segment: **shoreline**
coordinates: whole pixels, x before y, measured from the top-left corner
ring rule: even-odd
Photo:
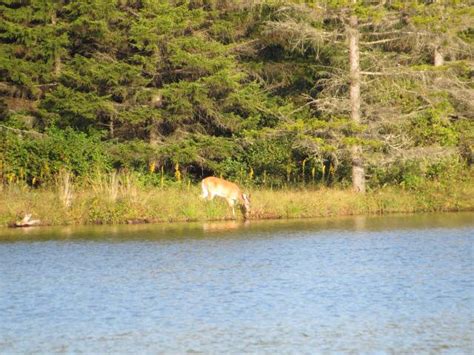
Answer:
[[[417,215],[446,214],[453,214],[474,213],[474,207],[466,209],[458,210],[417,211],[404,212],[402,211],[397,211],[381,213],[361,214],[343,214],[319,216],[287,217],[250,218],[246,219],[240,218],[235,219],[231,218],[199,220],[175,220],[135,221],[131,222],[127,221],[123,223],[100,223],[78,224],[40,224],[29,226],[0,225],[0,230],[25,230],[52,227],[74,227],[125,226],[158,226],[189,225],[201,223],[206,224],[223,224],[228,223],[243,224],[255,222],[270,222],[274,221],[289,222],[317,220],[335,219],[339,218],[364,217],[370,218],[375,217],[409,217]]]
[[[60,190],[54,188],[37,190],[15,186],[4,188],[0,197],[0,227],[6,227],[23,218],[25,214],[32,214],[32,219],[39,219],[41,226],[84,225],[155,224],[181,222],[207,222],[232,221],[232,214],[224,200],[216,198],[212,201],[204,201],[199,198],[199,188],[195,185],[184,187],[173,187],[164,189],[131,187],[112,192],[106,189],[101,190],[84,187],[73,191],[70,205],[65,204]],[[474,188],[469,180],[448,184],[432,183],[416,191],[395,187],[387,187],[361,194],[356,193],[347,189],[319,187],[280,190],[258,189],[251,191],[251,210],[249,220],[284,220],[344,216],[366,216],[436,212],[465,212],[474,211]],[[244,220],[239,210],[237,217],[238,222]]]

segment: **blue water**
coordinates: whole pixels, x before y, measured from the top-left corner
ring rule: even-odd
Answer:
[[[178,353],[189,352],[222,353],[404,352],[415,353],[474,353],[474,288],[473,257],[474,213],[458,214],[266,222],[243,224],[233,222],[198,225],[101,227],[87,228],[40,228],[23,231],[0,230],[0,353],[63,352],[108,353]]]

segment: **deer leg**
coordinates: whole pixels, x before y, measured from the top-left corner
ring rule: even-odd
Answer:
[[[205,199],[208,197],[209,193],[207,189],[207,188],[204,187],[204,185],[202,185],[202,195],[201,193],[200,198]]]
[[[207,199],[209,201],[213,199],[214,198],[214,194],[211,193],[207,188],[203,187],[202,188],[202,194],[199,196],[203,199]]]
[[[235,201],[232,199],[227,199],[227,201],[229,205],[232,209],[233,218],[235,219],[236,218],[235,214],[235,210],[234,205],[235,207]]]

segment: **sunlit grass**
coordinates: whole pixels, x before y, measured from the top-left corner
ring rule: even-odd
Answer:
[[[58,179],[57,185],[49,188],[34,189],[20,185],[3,186],[0,196],[0,225],[5,226],[22,218],[24,214],[29,213],[46,225],[79,224],[156,223],[160,222],[225,220],[232,218],[232,213],[223,199],[215,198],[212,202],[200,199],[200,189],[198,185],[183,184],[175,187],[144,187],[130,176],[99,176],[78,185],[66,179]],[[266,189],[250,189],[252,205],[250,219],[304,218],[349,215],[423,212],[434,211],[457,211],[474,209],[474,187],[468,179],[452,184],[444,184],[437,182],[429,182],[421,189],[416,191],[404,189],[400,187],[389,187],[369,192],[364,195],[355,193],[349,189],[318,187],[276,190]],[[64,193],[65,189],[64,183],[67,187],[70,204],[65,203]],[[244,218],[239,214],[238,219]]]

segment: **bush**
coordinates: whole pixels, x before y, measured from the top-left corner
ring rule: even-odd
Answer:
[[[5,183],[10,183],[22,181],[34,186],[51,182],[61,170],[67,170],[78,176],[83,176],[94,170],[108,170],[110,166],[104,147],[98,136],[88,136],[70,129],[63,130],[51,129],[42,135],[24,136],[11,132],[0,132],[0,179]]]
[[[376,188],[386,185],[400,185],[408,189],[416,189],[421,187],[426,183],[430,181],[439,181],[446,184],[462,180],[469,174],[469,168],[460,160],[458,156],[453,157],[431,162],[424,160],[411,160],[403,162],[395,163],[385,168],[371,166],[368,170],[370,177],[369,182],[371,187]]]

